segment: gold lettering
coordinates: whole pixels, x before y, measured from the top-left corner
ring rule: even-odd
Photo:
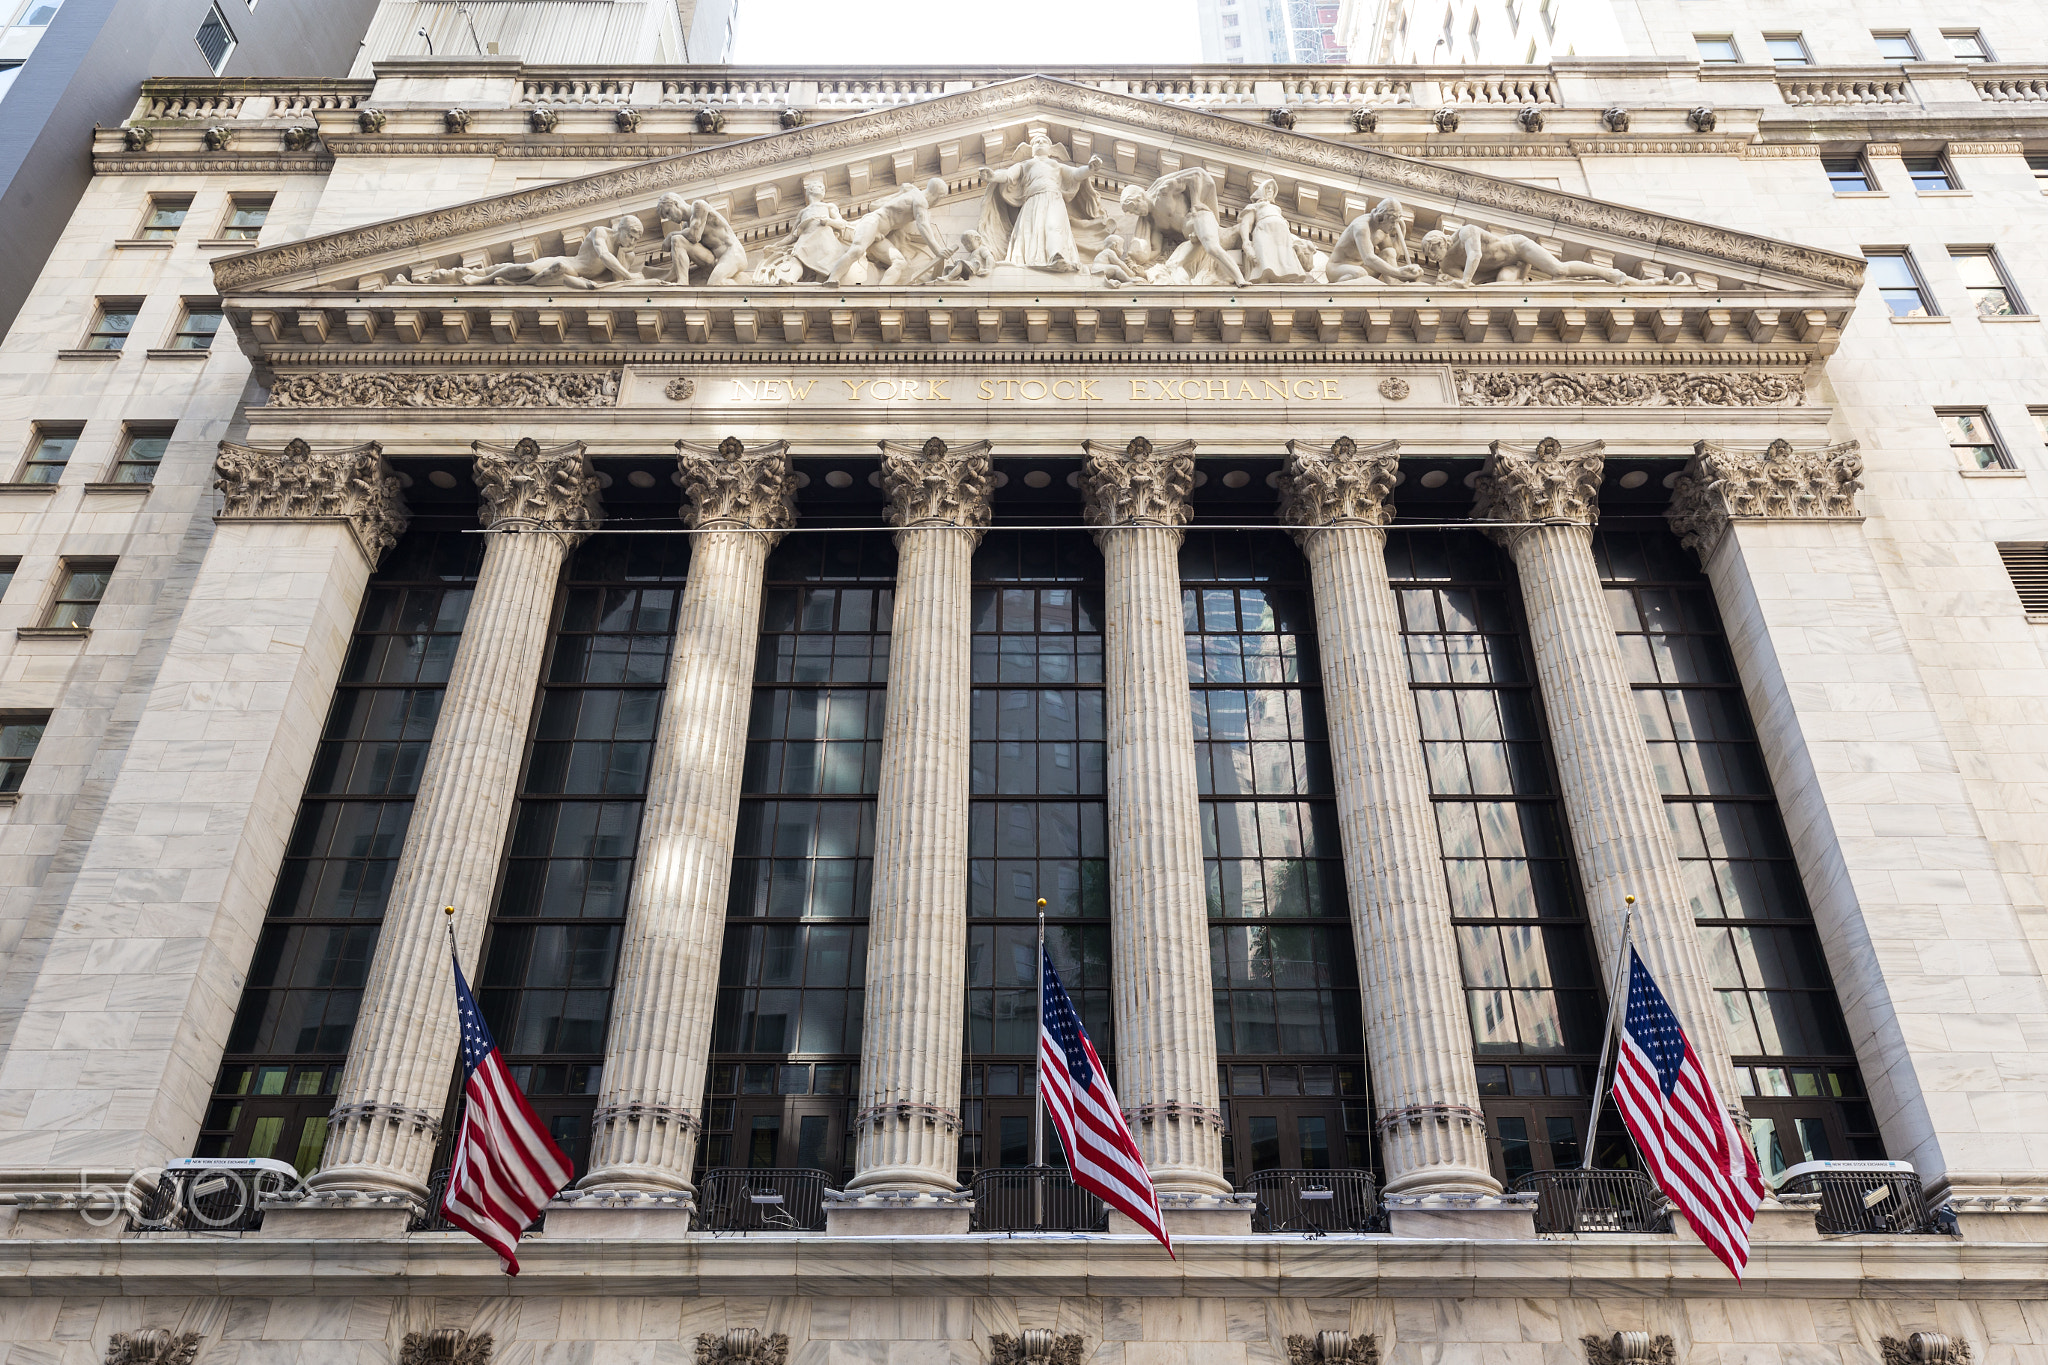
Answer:
[[[895,381],[887,379],[876,379],[872,381],[871,395],[874,400],[880,402],[893,401],[898,395],[898,387]],[[887,386],[888,393],[884,394],[884,386]]]
[[[785,396],[778,391],[784,381],[774,380],[763,380],[760,386],[759,395],[760,401],[781,401]]]
[[[1240,387],[1235,401],[1257,400],[1248,381],[1240,381]]]
[[[904,380],[900,382],[902,390],[902,397],[907,401],[921,401],[921,396],[919,392],[921,381],[915,380]]]
[[[849,390],[849,401],[859,402],[863,396],[861,390],[871,381],[865,380],[842,380]]]
[[[1192,379],[1182,379],[1179,386],[1179,397],[1184,401],[1202,401],[1206,396],[1206,387],[1202,380]],[[1191,396],[1187,391],[1190,385],[1194,385],[1195,391]]]
[[[951,401],[950,396],[943,392],[943,386],[952,381],[948,379],[933,379],[928,381],[930,392],[926,401]]]
[[[1019,386],[1019,393],[1021,397],[1029,401],[1042,401],[1047,395],[1047,386],[1044,382],[1035,380],[1023,380]],[[1035,386],[1039,389],[1039,394],[1033,395],[1029,392],[1030,388]]]
[[[1072,401],[1076,398],[1075,389],[1075,381],[1068,379],[1060,379],[1052,382],[1051,387],[1052,396],[1059,401]],[[1062,386],[1066,387],[1066,392],[1062,392]]]
[[[1284,381],[1277,382],[1267,379],[1261,379],[1261,385],[1265,392],[1261,397],[1261,401],[1273,399],[1279,399],[1284,401],[1287,397],[1287,391]]]
[[[1212,401],[1230,401],[1228,381],[1223,379],[1216,379],[1208,382],[1208,398]]]
[[[1322,383],[1324,392],[1323,397],[1325,401],[1341,401],[1341,396],[1337,390],[1337,381],[1332,379],[1324,379]]]
[[[736,402],[745,401],[759,401],[758,381],[735,379],[732,400]]]
[[[783,381],[788,387],[793,398],[797,401],[806,401],[811,390],[819,381],[815,379],[804,381],[800,389],[796,379],[792,378]]]
[[[1144,379],[1134,378],[1129,381],[1131,386],[1131,401],[1149,401],[1150,396],[1146,391],[1146,387],[1151,381]]]
[[[1316,393],[1315,381],[1309,380],[1298,380],[1293,382],[1292,390],[1294,398],[1314,401],[1320,396]],[[1302,391],[1304,387],[1308,388],[1306,394]]]
[[[1093,379],[1080,380],[1080,390],[1079,397],[1085,401],[1105,401],[1093,392],[1093,386],[1097,381]]]
[[[983,401],[990,401],[994,396],[993,392],[992,381],[985,379],[978,381],[978,397]]]

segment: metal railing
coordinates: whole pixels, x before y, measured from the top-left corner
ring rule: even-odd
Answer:
[[[1536,1192],[1535,1228],[1538,1234],[1577,1233],[1651,1233],[1672,1231],[1671,1213],[1663,1197],[1644,1172],[1632,1170],[1573,1170],[1535,1171],[1515,1181],[1513,1192]]]
[[[281,1170],[252,1166],[187,1170],[165,1169],[131,1217],[130,1231],[141,1233],[238,1233],[257,1230],[263,1222],[261,1200],[282,1193],[296,1185],[298,1176],[287,1167]]]
[[[1242,1188],[1256,1196],[1253,1227],[1259,1233],[1302,1233],[1315,1237],[1332,1233],[1386,1231],[1386,1218],[1380,1203],[1374,1173],[1360,1168],[1276,1169],[1253,1173]]]
[[[698,1186],[698,1226],[710,1232],[801,1232],[825,1230],[823,1200],[828,1174],[822,1170],[799,1168],[719,1168],[708,1171]]]
[[[970,1229],[974,1231],[1041,1232],[1107,1231],[1108,1209],[1100,1199],[1075,1185],[1066,1167],[987,1168],[975,1175],[972,1182],[973,1206]]]
[[[441,1209],[449,1174],[448,1169],[444,1168],[433,1172],[429,1177],[427,1199],[424,1209],[414,1215],[408,1225],[408,1232],[448,1232],[461,1230],[448,1220]],[[539,1232],[544,1226],[547,1212],[543,1209],[525,1229],[525,1233]]]
[[[1909,1171],[1810,1171],[1793,1175],[1778,1188],[1778,1195],[1819,1195],[1815,1225],[1822,1235],[1870,1233],[1934,1233],[1939,1231],[1925,1208],[1922,1184],[1917,1174]]]

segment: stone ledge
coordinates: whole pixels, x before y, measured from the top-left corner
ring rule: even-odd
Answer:
[[[84,640],[90,637],[92,630],[88,627],[18,627],[16,631],[17,638],[23,640],[48,639],[69,639]]]

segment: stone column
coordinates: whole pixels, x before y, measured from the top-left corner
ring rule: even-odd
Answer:
[[[1193,734],[1177,560],[1195,472],[1192,441],[1157,449],[1141,436],[1122,448],[1088,441],[1084,481],[1085,515],[1105,558],[1106,739],[1114,1003],[1117,1035],[1118,1097],[1161,1196],[1227,1196],[1231,1188],[1221,1174],[1223,1122],[1220,1106]]]
[[[1329,447],[1290,441],[1280,515],[1295,531],[1309,561],[1348,889],[1365,1011],[1365,1035],[1379,1117],[1384,1187],[1388,1196],[1500,1193],[1489,1165],[1468,1017],[1417,717],[1412,703],[1399,615],[1386,570],[1384,525],[1392,520],[1398,444],[1393,440],[1364,449],[1345,437]]]
[[[1856,500],[1863,468],[1855,443],[1799,450],[1780,440],[1762,450],[1701,443],[1674,491],[1668,519],[1705,566],[1889,1156],[1913,1162],[1933,1196],[1952,1201],[1968,1237],[1994,1241],[2044,1240],[2048,1210],[2007,1201],[2048,1195],[2048,1167],[2031,1126],[1995,1117],[2039,1107],[2048,1088],[2029,1038],[2048,1036],[2048,987],[2036,969],[1996,851],[1977,816],[1946,724],[1919,665]]]
[[[597,482],[580,443],[544,448],[529,437],[513,445],[475,442],[474,478],[482,494],[478,518],[491,530],[471,607],[458,645],[368,975],[320,1171],[307,1181],[317,1193],[306,1207],[361,1205],[350,1194],[396,1193],[423,1199],[459,1048],[444,906],[456,907],[451,922],[466,973],[473,978],[506,840],[560,572],[567,555],[599,521]]]
[[[593,1158],[582,1188],[690,1192],[733,856],[767,556],[794,520],[795,482],[784,441],[750,447],[729,437],[715,447],[678,441],[679,471],[689,502],[685,515],[697,533],[678,617],[614,993],[601,1097],[594,1119]]]
[[[192,1152],[370,572],[407,524],[397,482],[374,443],[318,450],[296,439],[282,448],[221,444],[214,474],[224,504],[106,800],[0,1063],[0,1134],[12,1189],[78,1193],[83,1172],[128,1174]],[[96,1235],[76,1214],[22,1209],[16,1236],[43,1220],[49,1237]],[[124,591],[117,570],[111,600]]]
[[[883,1231],[886,1224],[923,1231],[967,1231],[968,1206],[950,1195],[956,1190],[965,973],[968,842],[972,555],[988,519],[993,480],[987,441],[953,449],[934,437],[921,448],[883,441],[883,480],[899,556],[877,810],[875,867],[866,968],[855,1193],[892,1196],[831,1209],[827,1219],[835,1232]]]
[[[1585,899],[1610,990],[1628,894],[1637,897],[1631,941],[1676,1013],[1718,1094],[1730,1105],[1737,1105],[1725,1033],[1699,943],[1673,837],[1591,549],[1605,445],[1598,441],[1565,446],[1549,437],[1530,447],[1495,441],[1477,484],[1476,518],[1509,524],[1488,532],[1511,553],[1519,576],[1542,696]]]

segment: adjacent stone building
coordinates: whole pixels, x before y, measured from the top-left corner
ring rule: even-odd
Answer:
[[[392,59],[323,91],[313,134],[265,111],[306,107],[281,81],[222,138],[163,89],[94,141],[95,179],[0,354],[0,434],[21,456],[3,485],[0,1138],[6,1361],[645,1360],[1244,1362],[2048,1360],[2048,727],[2048,497],[2041,489],[2048,87],[2018,63],[1839,74],[1620,60],[1531,67],[897,72],[543,65],[489,56]],[[1590,1097],[1624,921],[1772,1176],[1814,1161],[1901,1162],[1767,1203],[1743,1283],[1633,1192],[1629,1141]],[[430,1212],[454,1112],[449,933],[510,1065],[579,1174],[527,1240],[517,1281]],[[1176,1261],[1030,1169],[1038,906],[1050,952],[1113,1075],[1178,1237]],[[122,249],[161,196],[190,201],[168,252]],[[261,194],[254,239],[208,232]]]

